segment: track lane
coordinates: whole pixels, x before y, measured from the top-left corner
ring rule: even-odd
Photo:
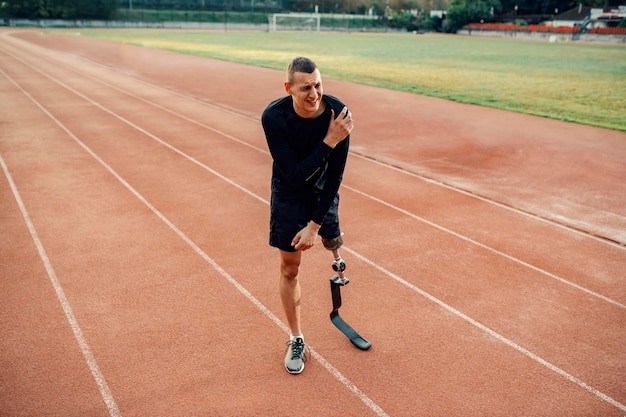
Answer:
[[[122,165],[123,165],[123,164],[122,163]]]
[[[390,172],[385,166],[373,166],[366,160],[355,158],[352,163],[355,169],[346,175],[347,188],[363,196],[395,210],[402,212],[416,220],[430,225],[471,244],[489,251],[498,256],[541,273],[547,277],[556,280],[621,308],[626,308],[626,290],[621,266],[626,260],[626,248],[574,232],[570,229],[556,227],[552,224],[484,202],[474,196],[453,192],[403,171]],[[389,187],[389,183],[402,185]],[[580,257],[581,252],[589,256]]]
[[[2,175],[0,205],[2,216],[0,223],[0,247],[2,299],[0,316],[1,338],[0,346],[2,366],[0,406],[3,415],[20,416],[47,415],[55,410],[66,409],[67,404],[81,404],[65,413],[69,416],[91,415],[96,416],[115,415],[115,403],[111,404],[113,414],[109,413],[97,383],[86,364],[91,353],[82,336],[80,326],[74,321],[71,327],[67,322],[75,318],[51,265],[45,262],[46,253],[36,246],[40,241],[28,215],[18,204],[22,200],[0,151],[0,162]],[[24,159],[30,162],[28,169],[20,179],[33,182],[37,189],[45,187],[45,179],[36,182],[37,177],[45,174],[45,159],[30,161],[27,143],[37,137],[55,137],[55,126],[28,112],[18,112],[14,110],[27,108],[30,104],[24,95],[10,84],[4,76],[0,76],[1,99],[0,109],[3,131],[0,135],[1,150],[10,152],[12,158]],[[89,364],[94,375],[101,375],[93,361]]]

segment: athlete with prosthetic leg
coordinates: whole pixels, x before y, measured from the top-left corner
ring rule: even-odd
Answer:
[[[262,123],[268,146],[273,159],[271,186],[269,245],[279,249],[280,260],[279,289],[281,301],[291,333],[285,360],[285,367],[288,373],[301,373],[308,355],[300,322],[301,291],[299,276],[302,253],[314,246],[317,236],[326,244],[336,246],[341,239],[338,214],[339,192],[349,148],[350,134],[354,126],[351,112],[338,98],[324,94],[320,72],[313,61],[304,57],[297,57],[289,64],[284,87],[287,95],[271,102],[263,112]]]

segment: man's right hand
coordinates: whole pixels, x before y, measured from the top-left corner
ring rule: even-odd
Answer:
[[[290,244],[297,250],[301,250],[303,251],[309,249],[314,246],[317,237],[317,233],[321,226],[316,223],[312,221],[308,221],[310,222],[302,229],[298,232]]]
[[[334,149],[336,145],[345,139],[351,132],[354,126],[354,122],[351,113],[345,105],[344,107],[337,117],[335,117],[334,109],[331,109],[331,118],[326,136],[324,139],[324,143]]]

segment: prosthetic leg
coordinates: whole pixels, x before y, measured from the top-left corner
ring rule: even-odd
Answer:
[[[342,304],[340,288],[349,283],[349,279],[344,275],[345,267],[346,269],[345,263],[339,254],[337,249],[331,249],[334,256],[332,267],[337,274],[330,279],[330,283],[333,306],[333,310],[330,314],[330,318],[333,324],[358,348],[362,350],[367,350],[371,347],[371,343],[360,335],[340,317],[338,311]]]

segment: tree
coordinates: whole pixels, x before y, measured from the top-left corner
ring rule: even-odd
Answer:
[[[38,19],[44,18],[61,19],[109,19],[113,17],[117,9],[117,0],[5,0],[4,2],[9,17],[17,18]]]
[[[493,14],[499,11],[501,6],[499,0],[451,0],[448,8],[444,22],[444,31],[454,33],[468,23],[490,20],[493,18]]]

